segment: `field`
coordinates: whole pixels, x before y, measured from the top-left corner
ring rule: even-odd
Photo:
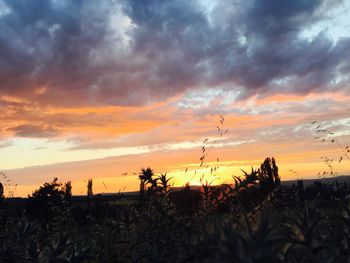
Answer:
[[[295,183],[281,184],[277,166],[274,159],[267,158],[258,169],[234,178],[232,184],[216,186],[205,184],[198,190],[192,190],[189,186],[174,190],[169,187],[171,179],[165,175],[155,176],[150,168],[142,169],[139,174],[140,184],[140,192],[135,195],[114,194],[109,196],[93,195],[91,180],[88,186],[88,196],[72,197],[70,182],[63,184],[56,180],[45,184],[26,199],[1,198],[0,262],[350,262],[350,184],[346,181],[313,182],[305,186],[301,180]]]

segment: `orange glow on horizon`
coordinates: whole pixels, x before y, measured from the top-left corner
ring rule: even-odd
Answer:
[[[191,185],[200,185],[207,182],[216,185],[224,183],[234,183],[232,176],[243,176],[243,170],[250,174],[251,169],[257,169],[262,161],[254,160],[231,160],[233,161],[215,162],[207,162],[204,167],[199,167],[199,163],[183,163],[180,165],[176,164],[171,168],[165,171],[156,170],[155,173],[156,176],[162,173],[167,173],[168,178],[172,178],[170,184],[175,187],[182,187],[188,183]],[[94,183],[94,193],[113,193],[135,191],[139,191],[139,180],[137,174],[140,169],[134,170],[133,173],[129,171],[127,176],[121,176],[119,173],[111,171],[107,167],[106,171],[96,171],[96,177],[91,174],[84,179],[78,180],[72,180],[73,190],[73,195],[82,195],[86,194],[86,184],[88,178],[92,178]],[[287,180],[299,179],[318,178],[317,173],[328,169],[321,161],[311,162],[295,162],[290,159],[279,158],[277,163],[282,181]],[[40,184],[32,185],[28,184],[24,185],[18,185],[16,189],[15,196],[25,197],[44,182]],[[335,168],[338,174],[343,174],[350,169],[350,161],[341,166]],[[214,173],[211,173],[211,167],[219,167]],[[148,165],[152,168],[157,168],[156,162],[152,165]],[[97,176],[102,174],[109,176]],[[60,179],[61,182],[68,181]],[[234,165],[238,163],[241,165]]]

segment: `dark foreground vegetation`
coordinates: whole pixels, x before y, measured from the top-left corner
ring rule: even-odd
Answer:
[[[88,185],[88,194],[80,205],[72,201],[70,183],[62,184],[56,180],[45,184],[27,199],[19,202],[1,197],[0,206],[0,262],[248,262],[350,262],[350,184],[334,182],[330,184],[315,183],[304,188],[302,181],[290,186],[281,185],[275,160],[267,158],[259,169],[246,173],[240,178],[234,176],[232,184],[218,186],[202,185],[200,192],[187,187],[175,191],[170,189],[169,184],[170,179],[165,175],[155,176],[150,168],[142,169],[140,173],[140,193],[133,198],[116,195],[108,199],[92,194],[92,180]]]

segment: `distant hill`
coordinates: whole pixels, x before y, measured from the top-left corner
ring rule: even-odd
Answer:
[[[333,182],[336,181],[339,183],[348,182],[350,183],[350,175],[342,175],[344,176],[340,176],[325,178],[304,179],[302,179],[304,186],[307,186],[312,184],[316,181],[320,182],[324,184],[328,184]],[[290,186],[297,183],[298,179],[294,180],[291,180],[281,181],[282,185],[286,186]],[[139,192],[138,191],[135,191],[131,192],[122,192],[121,194],[125,196],[132,197],[138,196]],[[195,190],[200,190],[201,186],[197,185],[192,185],[191,184],[190,189]],[[177,187],[171,187],[172,190],[180,190],[184,188],[184,186],[181,186]],[[116,193],[102,193],[101,196],[105,196],[116,195]]]
[[[324,184],[328,184],[337,181],[338,183],[349,182],[350,182],[350,175],[344,175],[342,176],[330,177],[324,178],[306,179],[302,179],[304,186],[307,186],[314,183],[316,181],[320,182]],[[293,185],[291,184],[296,184],[298,180],[289,180],[285,181],[282,181],[281,183],[286,186]]]

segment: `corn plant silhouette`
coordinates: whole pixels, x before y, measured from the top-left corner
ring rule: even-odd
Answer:
[[[145,200],[149,196],[156,187],[157,183],[157,179],[155,179],[153,178],[154,174],[154,172],[151,168],[147,167],[149,168],[141,168],[141,170],[139,174],[140,186],[139,201],[139,205],[141,208],[144,207],[145,203]],[[147,188],[147,197],[146,196],[146,186]]]

